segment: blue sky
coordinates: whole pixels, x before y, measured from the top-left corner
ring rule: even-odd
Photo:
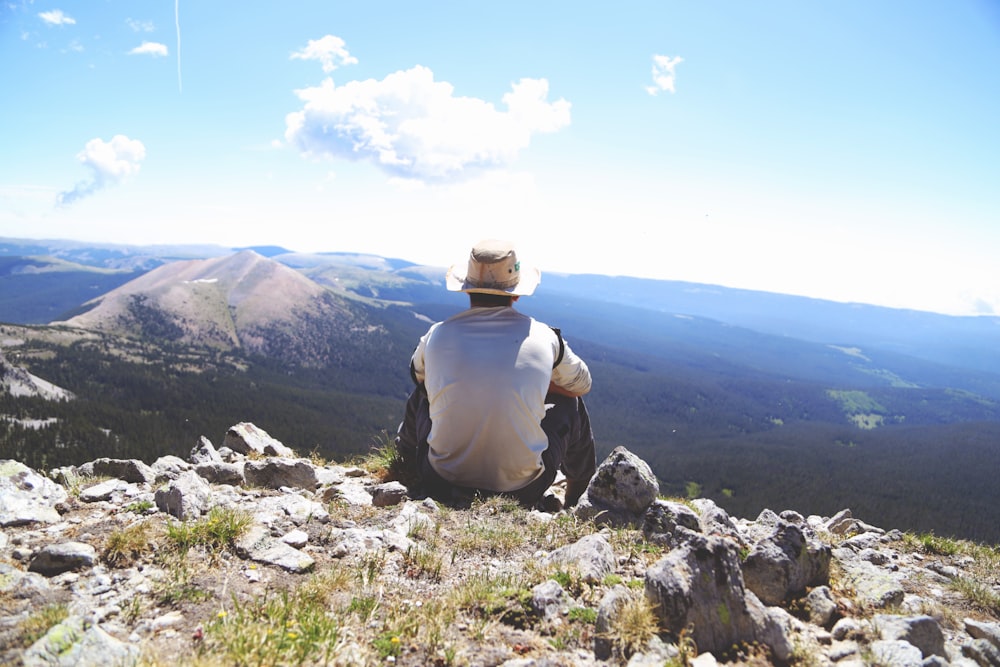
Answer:
[[[1000,5],[992,0],[852,0],[825,2],[344,2],[304,0],[253,3],[35,0],[0,5],[0,236],[129,243],[277,244],[299,251],[360,251],[442,266],[462,260],[476,239],[502,236],[518,243],[522,260],[552,271],[653,277],[957,314],[1000,314]]]

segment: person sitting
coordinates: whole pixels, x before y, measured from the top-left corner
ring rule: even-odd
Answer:
[[[596,470],[595,444],[588,413],[582,398],[592,387],[591,371],[562,338],[561,332],[514,309],[514,303],[522,296],[531,295],[540,281],[540,271],[521,265],[510,242],[486,239],[473,246],[466,266],[454,265],[446,275],[447,290],[468,293],[470,308],[434,325],[421,337],[411,359],[410,372],[416,385],[407,401],[405,414],[395,440],[401,459],[422,484],[424,494],[443,500],[475,494],[512,496],[527,508],[538,504],[561,470],[567,479],[563,506],[575,506]]]

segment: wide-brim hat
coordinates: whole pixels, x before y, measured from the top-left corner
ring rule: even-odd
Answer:
[[[446,286],[449,291],[519,296],[531,295],[541,280],[541,273],[537,268],[525,266],[518,261],[515,250],[509,242],[491,239],[478,242],[472,249],[466,267],[459,264],[451,266],[446,275]]]

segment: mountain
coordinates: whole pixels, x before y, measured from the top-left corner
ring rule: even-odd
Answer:
[[[665,492],[682,495],[693,484],[733,513],[752,516],[765,507],[795,507],[827,515],[848,504],[881,523],[925,530],[955,530],[970,539],[1000,539],[1000,492],[993,478],[1000,463],[1000,373],[995,371],[1000,343],[995,318],[958,318],[681,283],[594,276],[545,276],[536,296],[519,301],[518,308],[559,328],[592,369],[596,384],[587,399],[601,454],[624,445],[650,462]],[[464,309],[468,299],[442,289],[444,270],[395,259],[348,253],[293,253],[266,247],[270,258],[248,249],[166,262],[88,302],[56,326],[0,324],[0,347],[29,373],[72,392],[78,399],[61,404],[0,394],[0,415],[23,415],[51,425],[33,432],[0,425],[0,454],[38,466],[42,460],[77,463],[100,454],[150,459],[168,453],[184,455],[195,435],[251,419],[297,447],[330,457],[355,454],[392,435],[411,384],[407,371],[409,354],[430,323]]]
[[[57,324],[129,336],[226,349],[235,349],[307,365],[326,365],[340,346],[340,340],[365,327],[343,300],[296,271],[265,258],[250,249],[232,255],[211,259],[178,261],[163,265],[83,305],[81,313]]]

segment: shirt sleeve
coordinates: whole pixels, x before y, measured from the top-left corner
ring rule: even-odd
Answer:
[[[568,343],[563,339],[564,346],[562,359],[552,372],[552,380],[554,384],[574,394],[583,395],[590,391],[592,383],[591,374],[585,362],[573,352]]]
[[[411,358],[410,365],[411,375],[415,383],[423,383],[425,380],[425,360],[424,356],[427,342],[434,328],[433,325],[425,335],[421,337],[415,350]]]

